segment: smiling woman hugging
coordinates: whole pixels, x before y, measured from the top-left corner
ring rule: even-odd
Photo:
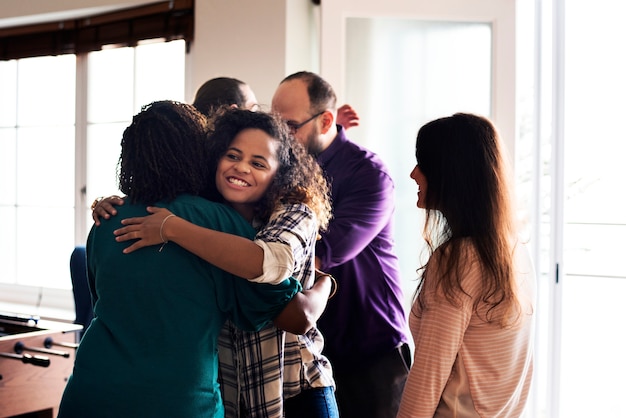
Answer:
[[[315,325],[325,306],[325,301],[335,284],[333,277],[314,271],[315,245],[319,230],[326,227],[331,215],[328,184],[319,165],[291,136],[285,124],[273,114],[231,108],[216,119],[211,138],[211,155],[209,163],[216,176],[210,192],[214,199],[230,205],[258,229],[254,241],[200,227],[175,216],[168,210],[153,207],[147,208],[153,215],[141,218],[130,218],[121,222],[126,226],[116,231],[118,241],[137,240],[123,251],[129,253],[145,246],[173,242],[222,269],[252,281],[266,283],[278,283],[291,276],[300,280],[306,292],[315,292],[315,297],[307,300],[307,322],[298,331],[301,335],[285,332],[284,328],[294,331],[293,316],[284,311],[274,323],[255,333],[245,332],[228,323],[222,331],[219,342],[223,398],[227,416],[235,416],[241,408],[247,416],[296,417],[337,417],[331,365],[322,354],[323,338]],[[328,284],[317,292],[316,278]],[[234,359],[239,359],[239,376],[234,365]]]

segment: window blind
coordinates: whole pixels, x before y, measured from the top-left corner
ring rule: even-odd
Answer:
[[[194,0],[168,0],[113,12],[67,20],[31,25],[0,29],[0,60],[6,60],[51,55],[84,53],[99,50],[105,46],[114,47],[134,47],[141,41],[158,38],[167,41],[185,39],[188,51],[194,35]]]

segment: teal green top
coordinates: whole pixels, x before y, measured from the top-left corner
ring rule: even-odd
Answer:
[[[130,243],[117,243],[112,232],[121,226],[120,221],[125,218],[146,215],[145,205],[133,205],[128,202],[118,208],[118,215],[91,229],[87,243],[88,272],[94,305],[95,318],[85,333],[77,351],[73,373],[66,387],[60,407],[59,418],[78,417],[152,417],[222,417],[224,413],[217,381],[217,337],[226,319],[232,319],[240,328],[258,330],[278,314],[301,287],[294,278],[276,286],[252,283],[233,276],[213,266],[173,243],[143,248],[130,254],[121,253]],[[198,225],[251,238],[256,234],[251,225],[231,208],[196,197],[183,196],[168,204],[157,204],[169,209],[177,215]]]

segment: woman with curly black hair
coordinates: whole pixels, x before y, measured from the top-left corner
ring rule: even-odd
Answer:
[[[214,130],[210,137],[211,149],[210,166],[215,174],[215,182],[210,191],[213,200],[226,202],[259,230],[253,241],[194,225],[161,208],[147,208],[153,215],[147,217],[126,219],[122,223],[127,226],[117,231],[119,241],[140,239],[124,250],[129,253],[144,246],[160,244],[164,241],[172,241],[218,267],[251,281],[266,283],[278,283],[291,276],[299,279],[305,289],[310,289],[318,276],[321,280],[334,282],[333,277],[315,272],[315,244],[319,231],[327,226],[331,213],[328,183],[318,163],[289,133],[288,127],[277,116],[263,112],[254,112],[235,108],[226,111],[215,119]],[[256,333],[244,332],[229,323],[220,337],[220,362],[223,394],[227,416],[232,416],[244,405],[246,416],[283,416],[283,398],[298,400],[295,410],[285,410],[287,417],[337,417],[337,411],[331,365],[322,353],[323,339],[315,324],[323,310],[329,289],[321,288],[305,322],[298,330],[301,335],[290,334],[271,325]],[[300,316],[287,314],[288,308],[280,317],[291,320],[287,329],[293,330]],[[248,382],[249,387],[240,387],[242,381]],[[239,361],[239,371],[235,366],[235,358]]]
[[[217,356],[218,334],[229,317],[238,326],[252,331],[259,329],[276,317],[302,286],[293,278],[274,286],[257,284],[237,278],[202,260],[177,245],[164,245],[127,254],[122,253],[124,245],[115,241],[113,231],[121,226],[119,220],[128,217],[146,215],[146,205],[159,205],[198,225],[239,235],[251,239],[256,232],[233,208],[201,198],[212,175],[206,163],[210,151],[206,137],[207,119],[192,106],[169,101],[151,103],[134,117],[130,126],[123,133],[118,178],[120,188],[128,197],[128,202],[119,208],[119,217],[102,220],[99,226],[92,227],[87,242],[87,270],[95,317],[83,336],[77,352],[73,371],[64,392],[59,411],[59,418],[106,417],[222,417],[224,413],[218,382]]]

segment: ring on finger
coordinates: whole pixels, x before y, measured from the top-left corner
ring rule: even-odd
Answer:
[[[104,196],[101,196],[96,198],[91,205],[91,210],[93,211],[96,207],[104,198]]]

